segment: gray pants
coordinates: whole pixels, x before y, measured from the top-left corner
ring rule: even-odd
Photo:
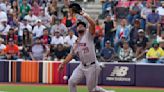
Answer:
[[[70,92],[77,92],[77,90],[76,86],[82,79],[86,78],[86,84],[89,92],[105,92],[105,90],[101,88],[99,88],[97,87],[98,81],[98,77],[101,71],[100,65],[97,63],[98,64],[94,64],[87,67],[84,67],[81,63],[73,72],[73,73],[68,82],[69,88],[70,88]]]

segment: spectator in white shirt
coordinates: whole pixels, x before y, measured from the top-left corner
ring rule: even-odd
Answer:
[[[53,37],[52,36],[51,44],[53,45],[64,44],[64,40],[63,36],[61,36],[60,32],[61,34],[60,30],[56,30]]]
[[[32,26],[29,24],[28,23],[26,19],[24,19],[22,23],[19,24],[19,29],[18,36],[22,36],[21,37],[23,36],[23,32],[26,27],[30,33],[31,31],[32,33]]]
[[[7,21],[7,13],[2,10],[0,6],[0,22],[2,22],[5,18]]]
[[[0,2],[0,6],[1,10],[4,10],[2,11],[7,12],[7,7],[6,0],[4,0]]]
[[[24,19],[26,19],[31,26],[35,26],[34,25],[36,22],[38,18],[36,18],[38,17],[34,15],[31,9],[28,13],[29,14],[25,16]]]
[[[11,28],[10,25],[7,24],[7,19],[1,19],[0,28],[0,34],[3,39],[5,39],[7,34],[8,33],[10,28]]]
[[[75,36],[73,30],[69,30],[68,32],[68,36],[65,37],[64,42],[67,47],[72,47],[76,41],[77,40],[77,36]]]
[[[52,26],[51,31],[52,36],[53,35],[55,31],[60,30],[62,32],[59,32],[63,34],[61,35],[65,35],[67,32],[67,28],[63,23],[62,24],[60,19],[57,19],[56,22],[56,24]]]
[[[164,16],[164,2],[163,2],[161,7],[158,7],[156,10],[160,16]]]
[[[33,32],[32,32],[34,36],[34,38],[39,37],[43,35],[43,30],[46,28],[43,24],[42,26],[42,21],[41,20],[37,20],[37,22],[36,26],[34,26]]]

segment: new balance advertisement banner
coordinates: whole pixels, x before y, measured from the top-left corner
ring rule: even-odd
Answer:
[[[143,65],[140,64],[136,65],[136,86],[147,86],[151,87],[149,86],[158,87],[164,87],[164,65],[158,65],[152,64],[154,65],[147,64]]]
[[[102,79],[103,79],[102,83],[105,85],[129,85],[127,86],[135,85],[135,65],[133,64],[106,64],[104,68],[103,69],[103,75]]]

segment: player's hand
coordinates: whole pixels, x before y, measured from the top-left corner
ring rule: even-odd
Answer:
[[[80,15],[85,16],[83,17],[88,16],[89,16],[83,9],[80,13]]]
[[[62,72],[64,68],[64,64],[62,63],[61,63],[58,68],[58,71],[61,72]]]

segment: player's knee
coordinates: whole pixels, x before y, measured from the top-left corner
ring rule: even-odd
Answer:
[[[77,84],[75,82],[71,77],[68,81],[68,85],[71,86],[75,86]]]
[[[88,87],[88,91],[91,92],[96,92],[98,91],[94,88]]]

